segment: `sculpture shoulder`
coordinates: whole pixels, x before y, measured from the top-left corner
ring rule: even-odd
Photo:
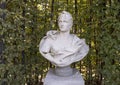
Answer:
[[[73,34],[72,33],[73,39],[73,41],[80,41],[84,39],[79,38],[77,35]]]
[[[77,35],[73,34],[72,33],[73,39],[80,40],[80,39]]]
[[[73,39],[73,44],[76,44],[85,43],[85,39],[83,38],[79,38],[77,35],[73,34],[72,33]]]
[[[47,35],[43,37],[40,42],[39,47],[40,53],[42,51],[47,52],[50,48],[53,42],[56,37],[56,35],[57,31],[53,30],[49,31],[45,34]]]
[[[49,42],[50,42],[54,41],[57,37],[58,31],[54,30],[51,30],[46,33],[46,36],[43,37],[42,40]]]

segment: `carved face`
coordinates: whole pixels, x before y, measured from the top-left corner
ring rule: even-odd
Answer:
[[[68,12],[64,12],[59,16],[58,20],[58,24],[60,31],[67,32],[65,31],[70,31],[71,27],[72,29],[73,20],[72,22],[72,17],[69,13],[68,15]]]

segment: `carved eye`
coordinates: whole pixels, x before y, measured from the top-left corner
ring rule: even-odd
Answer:
[[[68,21],[64,21],[62,22],[68,23]]]
[[[63,21],[59,20],[60,23]]]
[[[64,20],[65,21],[60,20],[59,23],[63,22],[68,23],[68,21]]]

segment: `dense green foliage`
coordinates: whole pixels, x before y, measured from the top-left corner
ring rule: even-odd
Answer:
[[[76,34],[81,38],[85,38],[87,43],[88,45],[89,43],[90,50],[89,54],[81,61],[74,64],[71,66],[78,68],[83,75],[86,82],[86,85],[120,85],[120,1],[118,0],[1,0],[0,4],[4,3],[5,1],[6,7],[5,9],[0,8],[0,16],[1,16],[5,13],[5,17],[0,17],[0,42],[4,42],[4,48],[2,54],[0,54],[0,85],[26,85],[24,84],[31,85],[43,85],[39,83],[41,83],[42,79],[50,67],[53,67],[48,61],[41,56],[38,49],[39,45],[39,43],[42,37],[45,36],[46,32],[51,29],[58,29],[57,22],[57,18],[59,14],[62,10],[66,10],[70,12],[73,16],[74,20],[74,24],[73,28],[71,32]]]

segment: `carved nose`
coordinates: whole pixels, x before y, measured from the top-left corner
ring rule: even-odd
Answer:
[[[61,25],[62,28],[64,25]]]

